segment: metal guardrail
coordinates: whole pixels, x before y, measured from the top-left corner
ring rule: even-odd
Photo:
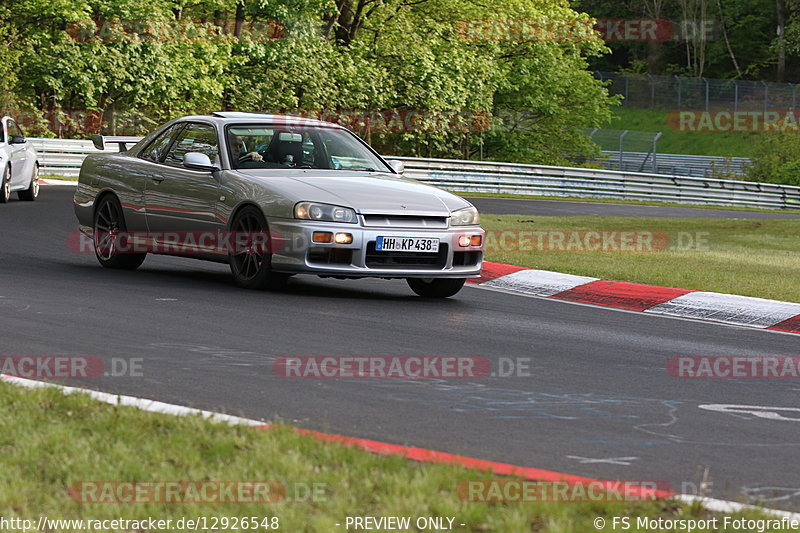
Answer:
[[[508,193],[525,195],[568,196],[625,200],[650,200],[707,205],[800,209],[800,187],[764,183],[604,170],[495,162],[393,157],[405,163],[405,176],[456,192],[491,193]],[[52,174],[77,177],[82,160],[87,154],[98,152],[89,141],[46,139],[30,139],[39,154],[42,174]],[[115,148],[103,151],[115,152]]]
[[[651,200],[706,205],[800,209],[800,187],[754,182],[655,174],[621,172],[604,170],[505,163],[434,159],[396,158],[404,161],[406,168],[405,175],[435,186],[458,192],[503,193],[550,196],[571,196],[626,200]]]
[[[46,138],[27,138],[37,152],[40,165],[40,174],[46,174],[73,177],[77,177],[82,163],[87,154],[101,152],[94,147],[91,140],[54,139]],[[109,145],[103,152],[118,152],[118,145]]]

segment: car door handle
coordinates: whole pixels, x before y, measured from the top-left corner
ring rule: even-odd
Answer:
[[[160,184],[165,179],[162,177],[151,177],[151,180],[157,184]]]

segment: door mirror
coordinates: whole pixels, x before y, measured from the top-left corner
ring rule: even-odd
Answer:
[[[404,172],[404,162],[399,160],[387,160],[388,165],[398,174],[402,175]]]
[[[212,164],[209,157],[205,154],[197,152],[189,152],[184,155],[183,165],[186,169],[214,172],[220,169]]]
[[[25,137],[21,135],[11,135],[10,137],[9,144],[24,144],[26,141]]]

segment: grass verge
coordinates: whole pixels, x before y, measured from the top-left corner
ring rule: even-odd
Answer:
[[[739,157],[751,157],[755,141],[758,137],[759,133],[724,133],[676,131],[670,128],[668,120],[670,110],[615,108],[612,120],[608,128],[617,129],[654,132],[662,132],[662,136],[658,142],[658,151],[662,153],[696,155],[705,155]]]
[[[303,436],[284,426],[269,431],[215,424],[197,417],[172,417],[101,403],[81,394],[64,395],[55,388],[26,390],[0,381],[0,518],[38,519],[41,515],[53,519],[131,520],[230,517],[279,517],[280,530],[295,532],[323,532],[343,530],[346,516],[435,516],[456,518],[454,532],[569,533],[580,531],[610,531],[613,516],[675,519],[715,517],[698,506],[687,506],[668,501],[567,503],[483,503],[464,501],[456,493],[459,481],[492,479],[491,475],[448,465],[421,464],[394,457],[380,456]],[[274,481],[286,486],[287,499],[273,504],[229,503],[79,503],[70,494],[70,488],[87,481],[140,482],[180,481]],[[315,496],[297,499],[298,487],[317,486]],[[754,519],[765,518],[760,512],[748,511],[743,516]],[[87,530],[62,527],[50,530],[62,533]],[[604,529],[592,525],[599,516],[607,520]],[[220,531],[245,531],[251,528],[218,527]],[[147,528],[105,529],[141,533]]]
[[[556,217],[539,217],[508,215],[483,215],[481,222],[487,233],[487,260],[598,278],[735,294],[788,301],[800,302],[800,286],[795,281],[800,278],[800,224],[797,220],[765,219],[643,218],[580,216]],[[619,240],[609,243],[605,250],[586,251],[597,243],[584,232],[610,232],[633,231],[646,237],[650,233],[654,238],[651,246],[622,247]]]

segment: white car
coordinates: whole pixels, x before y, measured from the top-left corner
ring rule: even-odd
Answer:
[[[22,131],[11,117],[3,117],[0,121],[0,177],[0,203],[6,203],[10,198],[12,192],[17,192],[19,200],[32,201],[37,198],[39,191],[39,167],[35,150],[25,137]]]

